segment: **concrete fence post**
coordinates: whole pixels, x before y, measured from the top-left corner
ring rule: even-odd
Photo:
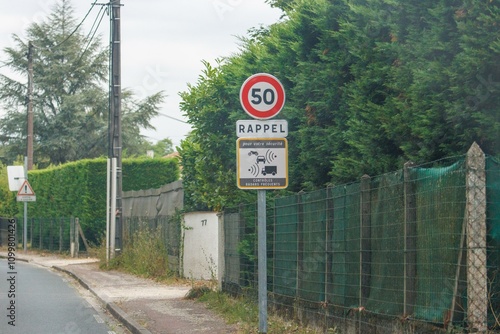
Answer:
[[[466,161],[466,230],[467,260],[467,318],[470,332],[487,332],[487,327],[488,293],[487,270],[487,261],[486,238],[487,234],[486,223],[486,188],[485,155],[475,142],[468,151]]]
[[[219,291],[222,291],[223,287],[223,283],[225,276],[225,231],[224,212],[217,212],[218,222],[218,266],[217,270],[218,288]]]

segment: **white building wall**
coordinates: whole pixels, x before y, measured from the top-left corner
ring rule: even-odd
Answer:
[[[185,226],[184,235],[183,266],[183,274],[185,278],[202,279],[217,279],[219,266],[218,260],[219,254],[219,226],[217,213],[213,212],[197,212],[193,213],[188,213],[184,215]]]

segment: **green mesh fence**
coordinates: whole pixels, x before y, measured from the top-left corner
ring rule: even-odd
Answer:
[[[371,273],[370,292],[366,307],[374,312],[385,314],[403,314],[404,290],[404,223],[405,219],[404,210],[403,172],[392,174],[387,174],[373,179],[371,183],[371,196],[370,200],[371,212]]]
[[[28,218],[27,223],[27,247],[30,249],[44,250],[58,252],[70,252],[70,225],[74,222],[74,218],[60,218]],[[21,217],[16,219],[17,223],[17,239],[20,245],[23,244],[24,224],[24,219]],[[81,244],[83,251],[83,241]]]
[[[330,190],[332,195],[333,205],[333,222],[331,238],[332,242],[332,256],[331,277],[332,287],[329,300],[332,304],[342,306],[353,307],[359,305],[360,258],[359,257],[360,244],[359,240],[360,218],[360,187],[359,183],[354,183],[335,187]]]
[[[488,320],[489,326],[496,329],[500,328],[499,314],[500,316],[500,162],[492,157],[486,158],[487,216],[488,238],[488,254],[487,259],[488,273],[490,308],[489,306]]]
[[[244,205],[226,210],[224,214],[224,236],[225,250],[224,255],[225,267],[223,283],[224,289],[232,293],[239,293],[244,289],[257,287],[257,237],[256,223],[257,215],[256,204],[249,205]]]
[[[180,266],[179,259],[181,251],[181,223],[178,216],[174,216],[136,217],[124,217],[123,223],[124,239],[124,248],[134,243],[134,236],[138,234],[141,230],[148,233],[159,233],[167,254],[164,255],[167,257],[169,269],[173,272],[179,272]]]
[[[298,230],[299,220],[297,200],[297,196],[291,196],[277,200],[275,204],[275,220],[274,243],[274,268],[272,272],[274,277],[273,282],[273,291],[278,294],[291,297],[295,297],[297,292],[297,267],[298,235]]]
[[[415,313],[416,318],[439,323],[444,323],[454,302],[454,291],[456,286],[461,283],[460,271],[457,275],[457,268],[460,264],[462,225],[464,220],[465,200],[465,173],[464,162],[460,161],[448,167],[434,168],[416,168],[412,169],[413,178],[416,183],[417,233],[417,287]]]
[[[299,202],[298,211],[299,218],[298,233],[298,296],[304,300],[313,301],[325,301],[325,274],[326,252],[326,194],[324,190],[298,195]]]
[[[467,247],[469,224],[466,224],[467,178],[477,178],[475,167],[467,169],[466,158],[457,158],[416,167],[409,165],[399,171],[371,178],[367,177],[358,182],[275,199],[268,204],[268,281],[274,308],[290,312],[302,319],[315,311],[319,319],[331,326],[330,318],[343,321],[349,317],[365,321],[369,327],[372,320],[364,318],[369,314],[396,319],[411,319],[439,325],[446,328],[451,325],[468,327],[468,311],[468,278],[471,273],[467,260],[468,256],[476,251]],[[240,206],[225,214],[225,238],[226,282],[230,281],[240,287],[256,285],[256,206]],[[499,327],[500,299],[500,162],[488,157],[486,164],[488,298],[489,305],[488,324],[491,329]],[[484,199],[477,198],[475,206],[478,211],[485,207]],[[475,303],[483,301],[474,295]]]

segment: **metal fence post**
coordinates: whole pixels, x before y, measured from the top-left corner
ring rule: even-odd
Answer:
[[[410,169],[414,165],[411,161],[404,164],[404,203],[405,203],[404,250],[404,315],[408,316],[413,314],[416,297],[416,271],[417,257],[416,253],[417,231],[416,223],[417,217],[415,188],[415,184],[411,178]]]
[[[468,151],[466,161],[466,222],[467,266],[467,318],[470,332],[487,332],[488,293],[486,237],[487,236],[486,221],[486,188],[485,155],[475,142]]]
[[[360,207],[361,211],[360,220],[361,218],[360,231],[360,289],[359,293],[360,301],[359,299],[360,306],[364,306],[370,292],[371,282],[371,183],[371,177],[365,174],[361,179],[361,205]]]
[[[61,218],[59,224],[59,252],[62,253],[63,245],[63,224],[64,220],[65,219]]]
[[[52,217],[50,220],[49,238],[49,250],[52,251],[53,249],[53,226],[54,220]]]
[[[34,218],[31,218],[30,223],[31,221],[30,230],[30,248],[33,249],[33,230],[34,222]]]
[[[72,258],[76,257],[75,256],[75,245],[74,238],[75,232],[74,234],[75,228],[75,221],[73,217],[70,220],[70,233],[69,237],[70,243],[70,253]]]
[[[302,191],[297,194],[297,211],[298,215],[297,230],[297,256],[296,289],[296,297],[300,300],[302,285],[303,287],[304,272],[303,274],[304,264],[304,212],[303,193]]]
[[[79,229],[80,231],[79,222],[79,218],[75,218],[75,226],[74,230],[75,236],[74,234],[75,246],[75,257],[79,258]]]
[[[331,298],[333,291],[333,273],[332,269],[333,263],[333,237],[334,215],[333,187],[334,186],[329,185],[326,190],[326,222],[325,235],[326,241],[325,264],[325,302],[327,303],[331,302]]]
[[[226,248],[225,239],[225,229],[224,212],[217,212],[218,220],[218,266],[217,270],[218,288],[219,291],[222,291],[224,278],[225,278],[225,269],[226,265],[225,260],[225,246]],[[184,238],[183,240],[183,245],[184,243]],[[184,249],[184,245],[182,246]]]
[[[238,213],[238,234],[237,241],[238,243],[245,239],[245,237],[246,223],[243,215],[244,209],[244,205],[240,203]],[[239,285],[242,286],[246,286],[247,274],[248,269],[245,264],[245,261],[242,256],[238,254],[239,260]]]
[[[43,239],[42,235],[43,227],[43,219],[39,219],[39,249],[42,250],[43,248]]]

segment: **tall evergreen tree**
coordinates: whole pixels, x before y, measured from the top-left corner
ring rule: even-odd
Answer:
[[[35,163],[50,163],[57,164],[84,158],[89,158],[107,154],[108,102],[106,82],[108,75],[108,50],[102,47],[99,37],[89,38],[82,33],[69,0],[59,0],[45,22],[31,24],[26,31],[27,42],[14,34],[15,47],[5,48],[11,70],[26,78],[27,64],[28,40],[33,43],[33,61],[34,83],[33,100],[34,122],[34,149]],[[25,105],[27,90],[25,84],[2,74],[0,80],[0,99],[6,112],[0,126],[0,139],[5,146],[10,162],[18,155],[24,155],[25,149],[26,127]],[[156,114],[164,95],[160,92],[142,101],[135,101],[130,93],[124,92],[123,115],[123,140],[125,149],[130,148],[143,140],[139,132],[140,128],[153,128],[149,121]]]
[[[246,77],[257,72],[268,72],[281,79],[287,94],[286,103],[279,117],[289,121],[289,190],[314,189],[331,182],[336,183],[352,181],[366,174],[374,175],[398,169],[408,160],[421,164],[449,156],[464,154],[475,140],[488,154],[499,154],[500,106],[499,33],[500,1],[456,0],[298,0],[284,1],[276,0],[269,3],[285,10],[286,19],[245,39],[239,53],[228,58],[217,71],[217,80],[202,80],[190,89],[192,94],[183,95],[183,108],[195,130],[186,146],[189,150],[183,172],[205,195],[218,193],[218,197],[210,197],[210,206],[225,205],[236,198],[234,170],[224,186],[224,179],[210,177],[211,173],[219,174],[218,165],[226,171],[235,163],[234,144],[227,137],[234,137],[234,121],[244,116],[237,104],[238,89]],[[224,152],[222,161],[213,148]],[[195,200],[203,203],[201,195]]]

